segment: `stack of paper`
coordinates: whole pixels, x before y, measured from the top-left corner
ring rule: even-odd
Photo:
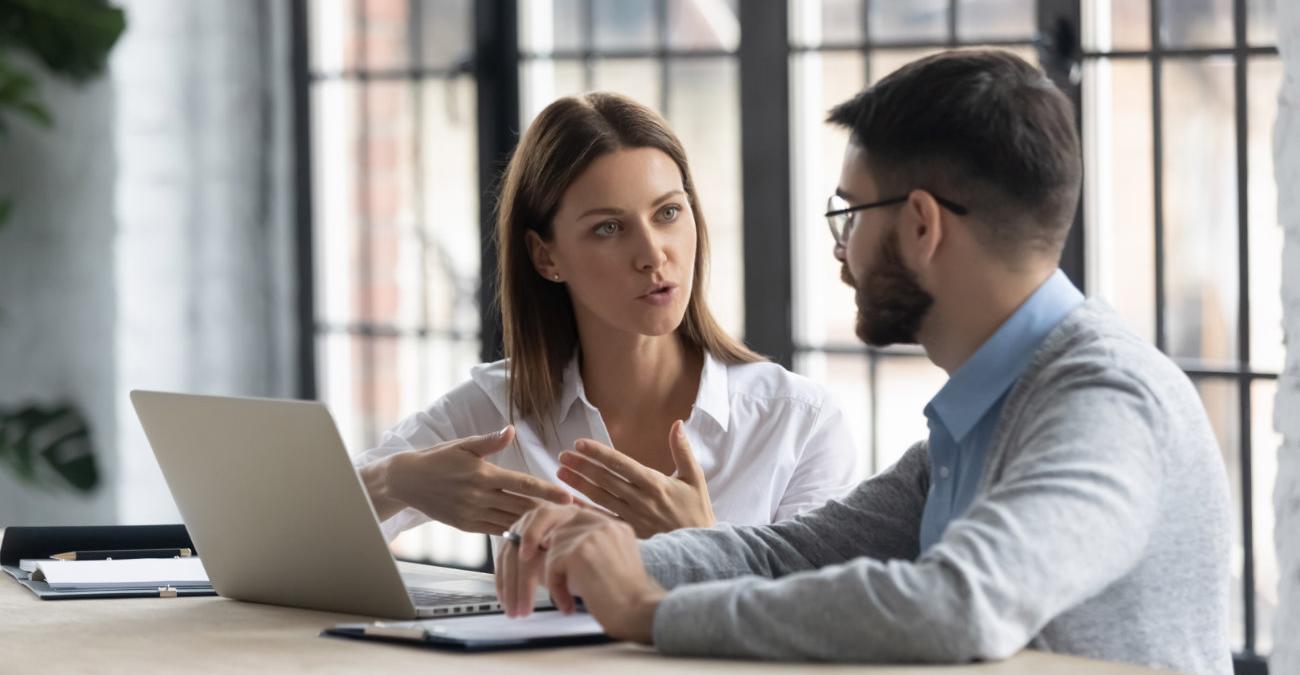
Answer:
[[[45,581],[53,590],[83,590],[155,588],[165,587],[180,588],[207,587],[210,583],[205,570],[197,557],[157,558],[75,561],[43,560],[35,564],[36,569],[32,574],[32,580]]]

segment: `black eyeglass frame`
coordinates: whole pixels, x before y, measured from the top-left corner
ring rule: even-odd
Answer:
[[[827,211],[824,215],[833,237],[839,246],[845,246],[855,218],[845,219],[845,226],[842,235],[832,219],[837,217],[852,214],[860,211],[902,203],[908,201],[909,195],[903,195],[864,204],[856,205],[841,209]],[[931,195],[939,205],[958,215],[966,215],[969,211],[965,206],[931,193]]]

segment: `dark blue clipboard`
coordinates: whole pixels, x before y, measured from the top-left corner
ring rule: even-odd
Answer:
[[[412,627],[404,630],[379,632],[373,630],[379,624],[365,623],[340,624],[324,630],[320,635],[326,637],[336,637],[469,653],[521,649],[531,649],[602,644],[612,642],[612,638],[602,632],[577,635],[543,636],[521,639],[484,637],[480,635],[466,637],[453,634],[441,634],[419,629],[414,626],[425,622],[401,622]],[[443,620],[433,619],[424,621],[435,625]]]
[[[6,527],[0,545],[0,568],[17,582],[30,590],[41,600],[159,597],[165,592],[160,588],[75,590],[52,590],[45,582],[30,580],[30,574],[19,567],[20,560],[46,558],[57,553],[76,550],[128,549],[149,548],[189,548],[197,552],[184,525],[144,525],[140,526],[71,526],[49,527]],[[217,595],[215,591],[210,587],[167,589],[166,593],[177,597]]]

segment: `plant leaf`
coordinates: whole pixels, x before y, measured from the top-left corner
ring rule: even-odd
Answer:
[[[107,61],[107,55],[124,31],[126,23],[125,13],[104,0],[5,0],[0,6],[0,42],[24,48],[32,52],[54,72],[83,81],[103,72]]]
[[[25,101],[19,103],[15,106],[15,110],[22,113],[30,119],[37,122],[46,127],[51,127],[55,124],[53,118],[49,112],[40,102],[32,101]]]
[[[52,117],[39,99],[39,85],[30,75],[13,68],[0,58],[0,112],[11,110],[47,127],[53,124]]]
[[[73,408],[66,406],[44,408],[30,406],[11,412],[0,411],[0,465],[7,464],[20,479],[31,484],[52,489],[69,489],[84,493],[94,490],[99,485],[99,474],[96,459],[90,441],[89,429],[83,417]]]

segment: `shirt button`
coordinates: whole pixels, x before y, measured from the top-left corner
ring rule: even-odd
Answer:
[[[939,475],[941,479],[946,479],[950,476],[950,471],[949,467],[945,466],[941,466],[939,469]]]

